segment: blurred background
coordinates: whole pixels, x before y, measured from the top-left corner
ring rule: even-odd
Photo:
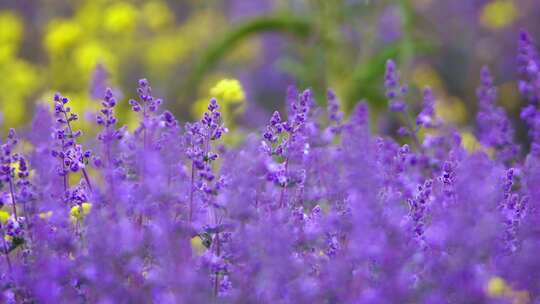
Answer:
[[[450,122],[464,126],[474,118],[476,111],[475,88],[478,84],[480,66],[489,64],[499,87],[499,102],[516,118],[522,104],[515,85],[515,59],[519,28],[526,28],[540,40],[540,0],[528,0],[242,0],[0,0],[0,105],[2,128],[21,126],[29,121],[36,103],[50,103],[53,91],[58,91],[71,98],[76,112],[89,116],[97,109],[105,87],[112,86],[121,99],[120,117],[125,124],[136,122],[127,105],[127,99],[135,97],[137,79],[145,77],[150,81],[155,95],[164,98],[166,106],[182,121],[198,118],[210,96],[220,97],[229,125],[250,129],[265,125],[273,109],[283,109],[287,84],[314,88],[318,104],[325,105],[324,92],[329,86],[335,90],[347,112],[360,100],[366,100],[376,115],[386,106],[382,78],[387,58],[396,58],[403,78],[412,88],[409,103],[420,104],[419,89],[426,84],[435,90],[438,113]]]

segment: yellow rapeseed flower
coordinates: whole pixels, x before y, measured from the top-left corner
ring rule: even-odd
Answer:
[[[480,21],[483,26],[489,29],[495,30],[499,29],[504,28],[512,24],[518,17],[518,10],[513,0],[494,0],[484,6],[482,9],[480,17]]]
[[[46,220],[51,218],[53,214],[53,212],[52,211],[48,211],[46,212],[42,212],[38,214],[38,216],[41,220],[42,219]]]
[[[196,236],[191,239],[191,245],[193,253],[197,255],[202,255],[207,248],[203,245],[202,240],[199,236]]]
[[[242,105],[245,101],[245,93],[241,84],[237,79],[229,79],[225,78],[217,82],[217,84],[210,89],[210,97],[197,100],[192,106],[191,110],[193,115],[197,117],[201,116],[207,109],[208,103],[211,97],[217,98],[220,109],[223,115],[223,118],[229,127],[233,127],[233,119],[232,121],[233,114],[238,113],[238,110],[243,110],[243,107],[232,107],[235,106]]]
[[[507,299],[509,303],[516,304],[525,304],[530,303],[530,299],[529,294],[526,290],[514,290],[503,278],[496,276],[490,278],[485,287],[486,294],[490,297],[495,298],[502,298]]]
[[[450,96],[443,96],[443,98],[437,99],[435,105],[435,110],[437,117],[441,117],[443,121],[456,125],[464,124],[467,120],[467,109],[464,103],[459,98]]]
[[[167,4],[162,1],[158,1],[154,0],[155,1],[147,1],[142,8],[143,12],[144,17],[145,15],[144,21],[148,26],[150,28],[154,30],[158,30],[171,23],[174,17],[167,5]]]
[[[5,223],[6,223],[10,216],[11,215],[7,212],[2,210],[0,210],[0,223],[4,224]]]
[[[152,39],[152,47],[148,49],[145,55],[147,62],[151,69],[154,69],[162,73],[170,68],[170,66],[176,64],[184,58],[189,48],[188,44],[184,42],[184,38],[176,33],[169,34],[162,34]]]
[[[103,27],[108,31],[116,34],[121,33],[130,32],[134,30],[137,23],[137,19],[138,11],[134,6],[129,3],[125,2],[117,2],[108,7],[105,12],[104,22]]]
[[[97,41],[91,40],[92,41],[87,41],[77,46],[74,51],[74,60],[78,68],[86,75],[90,75],[90,74],[98,63],[104,63],[108,67],[113,66],[113,60],[114,56],[101,44]]]
[[[488,282],[486,288],[487,294],[491,297],[502,297],[508,289],[508,287],[504,279],[500,278],[502,277],[492,277]]]
[[[226,104],[231,103],[239,103],[245,99],[245,94],[241,84],[238,80],[234,79],[222,79],[210,90],[210,94],[214,97]]]
[[[5,11],[0,11],[0,63],[15,56],[18,50],[20,41],[21,41],[23,34],[23,23],[20,17],[12,11],[7,10]]]
[[[104,15],[103,13],[107,5],[106,1],[100,0],[92,0],[90,1],[84,1],[77,9],[73,18],[77,20],[77,23],[81,25],[90,35],[98,33],[102,30]]]
[[[83,30],[80,25],[75,22],[71,20],[53,20],[48,24],[47,29],[44,40],[44,44],[50,55],[58,55],[64,53],[68,49],[74,46],[77,41],[81,38],[83,34]]]
[[[429,65],[425,64],[420,64],[416,66],[415,65],[412,75],[413,82],[416,86],[420,87],[428,86],[435,91],[440,91],[444,90],[443,81],[440,76],[434,68]]]
[[[20,169],[19,162],[17,161],[13,162],[11,162],[11,166],[14,170],[14,174],[17,175],[18,175],[19,172],[20,174]]]
[[[92,208],[92,204],[86,202],[75,206],[70,209],[70,220],[74,223],[77,221],[82,221],[90,212]]]
[[[461,132],[461,139],[463,147],[463,148],[469,152],[475,152],[482,149],[482,146],[477,139],[471,132],[465,131],[466,132]]]
[[[17,43],[21,40],[23,32],[23,23],[20,18],[15,12],[8,10],[4,11],[0,11],[0,43]]]
[[[4,75],[9,75],[9,77],[4,77],[3,81],[0,84],[0,91],[4,92],[0,98],[0,110],[2,111],[4,118],[4,124],[11,126],[15,126],[22,122],[26,116],[26,107],[24,106],[27,100],[42,80],[38,76],[38,72],[35,66],[25,61],[15,58],[1,64],[0,65],[0,73]]]

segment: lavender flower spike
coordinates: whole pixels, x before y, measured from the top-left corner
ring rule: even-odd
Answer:
[[[395,63],[393,60],[388,60],[386,64],[386,69],[384,77],[384,84],[386,91],[386,96],[390,102],[390,110],[394,112],[405,112],[407,108],[404,98],[408,91],[408,87],[400,84],[400,76]]]

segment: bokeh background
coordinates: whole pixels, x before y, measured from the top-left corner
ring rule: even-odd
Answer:
[[[250,130],[265,124],[274,109],[283,109],[286,87],[290,84],[313,88],[320,105],[325,103],[324,92],[329,87],[333,87],[347,112],[360,100],[367,100],[376,116],[386,105],[382,85],[385,61],[392,57],[398,61],[403,77],[412,87],[411,103],[419,103],[418,92],[422,85],[433,86],[437,99],[437,110],[440,115],[459,126],[466,126],[474,117],[476,110],[475,90],[481,65],[489,65],[495,75],[500,94],[500,102],[516,120],[522,102],[515,86],[515,58],[519,28],[526,28],[540,40],[540,0],[529,0],[270,0],[0,0],[0,106],[2,128],[27,124],[37,103],[49,103],[54,90],[71,98],[76,111],[91,116],[106,86],[114,87],[122,102],[120,117],[124,123],[131,124],[134,120],[125,101],[135,95],[136,80],[145,77],[151,82],[155,95],[164,98],[167,107],[182,121],[196,118],[210,96],[217,94],[225,108],[228,124]]]

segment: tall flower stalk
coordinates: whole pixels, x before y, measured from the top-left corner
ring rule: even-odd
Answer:
[[[12,165],[17,161],[17,155],[13,155],[13,150],[18,141],[16,138],[15,131],[14,129],[10,129],[5,143],[0,146],[2,154],[0,157],[1,169],[1,178],[2,182],[8,184],[11,200],[12,209],[13,215],[17,218],[18,216],[17,211],[16,192],[14,184],[15,170]]]
[[[89,162],[91,155],[90,150],[84,151],[81,145],[77,144],[77,140],[82,134],[81,130],[73,131],[71,122],[78,120],[78,115],[71,112],[71,108],[67,106],[69,99],[57,93],[54,96],[54,114],[56,118],[57,127],[54,133],[55,138],[58,142],[58,148],[52,151],[52,156],[59,159],[61,164],[57,171],[59,175],[63,177],[64,194],[68,192],[68,181],[69,171],[74,173],[81,171],[84,179],[89,190],[92,191],[92,183],[85,167]]]
[[[136,133],[142,133],[143,139],[143,144],[144,150],[148,149],[152,143],[149,137],[148,133],[154,122],[152,118],[154,114],[162,103],[162,99],[156,98],[152,95],[152,90],[148,80],[144,79],[140,79],[138,83],[137,93],[138,93],[139,100],[130,99],[128,103],[132,106],[132,110],[135,112],[141,113],[142,117],[139,127],[136,131]]]
[[[119,160],[114,159],[112,154],[115,143],[119,141],[123,138],[126,128],[124,127],[116,129],[117,120],[114,113],[114,109],[117,104],[116,98],[114,96],[112,89],[107,88],[104,95],[102,103],[101,102],[102,107],[96,118],[96,123],[104,128],[98,135],[98,139],[102,144],[102,149],[104,156],[104,160],[105,176],[111,192],[111,196],[115,197],[115,183],[114,179],[115,165]]]
[[[282,209],[285,205],[285,198],[287,189],[294,181],[289,171],[289,164],[294,153],[303,148],[305,127],[310,107],[313,103],[311,90],[306,90],[299,95],[294,87],[289,87],[287,94],[287,99],[289,106],[290,113],[288,121],[282,121],[279,112],[274,112],[267,127],[263,135],[262,149],[271,157],[276,157],[279,162],[277,168],[270,170],[266,178],[281,187],[277,208]]]

